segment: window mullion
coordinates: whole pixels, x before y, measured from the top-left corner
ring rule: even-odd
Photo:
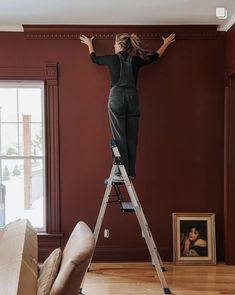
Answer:
[[[19,127],[19,90],[17,87],[17,137],[18,151],[18,155],[20,155],[20,142]]]

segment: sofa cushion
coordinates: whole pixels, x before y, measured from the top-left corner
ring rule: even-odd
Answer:
[[[54,250],[44,262],[40,269],[38,281],[38,286],[37,295],[48,295],[55,280],[58,273],[59,267],[61,260],[62,256],[62,252],[60,248],[58,248]]]
[[[61,265],[59,272],[51,290],[50,295],[74,295],[78,294],[83,278],[89,263],[94,251],[95,245],[94,236],[92,232],[88,226],[83,222],[79,222],[74,229],[67,243],[63,252]]]

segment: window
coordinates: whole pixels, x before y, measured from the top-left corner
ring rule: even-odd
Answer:
[[[44,104],[44,114],[42,107],[42,117],[44,115],[44,125],[46,142],[44,160],[45,160],[44,169],[45,177],[44,182],[46,195],[44,209],[44,223],[45,221],[44,228],[39,228],[38,238],[39,260],[41,261],[45,260],[55,247],[60,247],[63,234],[61,233],[60,216],[60,168],[59,145],[59,108],[58,85],[59,80],[58,71],[58,62],[46,62],[43,66],[37,67],[0,67],[0,83],[6,83],[2,81],[22,81],[19,83],[24,83],[24,81],[40,81],[40,87],[44,86],[45,91],[42,92],[42,96],[45,92]]]
[[[39,82],[32,81],[6,82],[0,82],[0,225],[1,227],[14,220],[20,218],[25,218],[29,219],[33,226],[39,230],[45,231],[46,227],[46,211],[45,158],[44,103],[44,85],[43,81]]]

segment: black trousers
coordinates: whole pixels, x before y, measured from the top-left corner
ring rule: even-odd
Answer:
[[[139,111],[138,96],[137,91],[135,87],[130,87],[114,86],[110,91],[109,99],[108,104],[108,110],[109,118],[112,134],[117,143],[117,146],[124,162],[124,165],[129,176],[135,176],[136,151],[138,142],[138,130],[140,113]]]

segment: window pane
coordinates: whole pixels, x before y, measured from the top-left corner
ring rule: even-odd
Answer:
[[[25,121],[24,123],[20,123],[19,126],[19,145],[20,155],[25,156],[41,156],[43,155],[42,146],[43,148],[42,133],[42,124],[38,123],[32,123]]]
[[[1,155],[8,156],[42,156],[43,154],[42,126],[42,124],[38,123],[30,123],[25,122],[25,124],[21,123],[17,124],[18,123],[0,123],[0,147]]]
[[[16,122],[17,120],[17,89],[15,88],[0,88],[0,121],[3,122]]]
[[[39,88],[19,88],[18,90],[19,104],[19,121],[23,122],[23,115],[30,115],[31,122],[41,122],[42,120],[42,109],[41,111],[42,103],[42,98],[41,89]]]
[[[17,124],[15,123],[12,124],[8,123],[1,123],[0,126],[0,150],[2,155],[9,156],[14,156],[18,155],[18,149]]]
[[[25,218],[29,219],[33,226],[37,228],[43,228],[44,224],[44,201],[45,203],[44,194],[44,180],[43,173],[44,169],[43,164],[43,160],[30,160],[32,159],[18,160],[1,160],[0,165],[2,173],[2,188],[0,194],[0,226],[3,226],[8,223],[19,218]]]
[[[42,124],[38,123],[32,123],[31,126],[31,136],[32,152],[33,156],[40,156],[44,155],[43,147],[43,143],[42,138],[43,140],[42,128]]]

